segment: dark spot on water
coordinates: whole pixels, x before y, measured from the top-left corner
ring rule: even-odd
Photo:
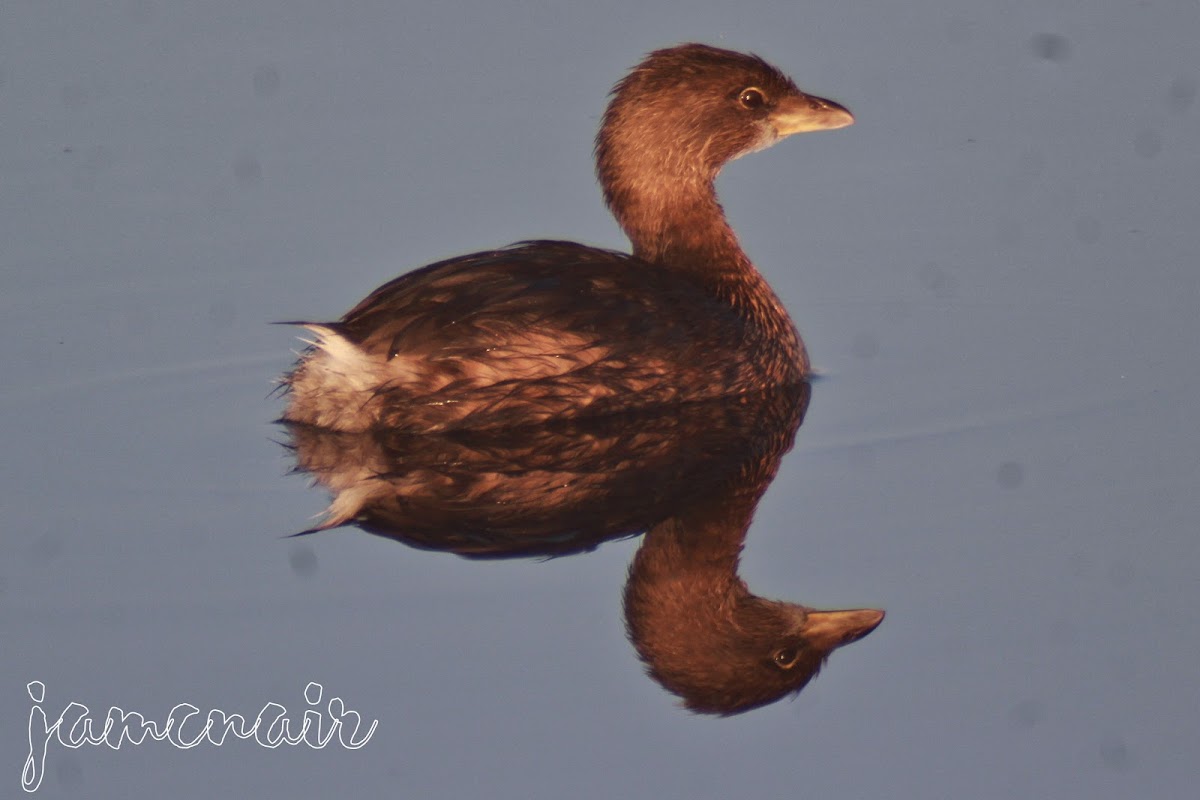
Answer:
[[[1039,59],[1057,62],[1065,62],[1070,56],[1071,45],[1066,37],[1055,33],[1039,33],[1031,37],[1029,44],[1031,52]]]
[[[1024,469],[1022,465],[1016,462],[1003,462],[998,468],[996,474],[996,481],[1002,488],[1011,490],[1017,488],[1022,484]]]
[[[1009,721],[1015,727],[1025,729],[1031,729],[1045,718],[1045,707],[1042,701],[1031,698],[1018,703],[1009,710]]]
[[[852,351],[855,356],[859,358],[871,358],[875,356],[879,353],[880,347],[879,339],[875,334],[867,332],[861,332],[856,335],[852,344]]]
[[[244,153],[237,156],[233,164],[233,171],[238,183],[244,186],[254,185],[261,182],[263,174],[260,162],[252,154]]]
[[[296,575],[305,578],[313,578],[318,570],[318,562],[316,554],[312,547],[306,544],[294,544],[289,553],[289,563],[292,570]]]
[[[254,95],[260,98],[268,98],[277,94],[281,86],[281,77],[278,69],[270,65],[261,65],[255,69],[252,80]]]
[[[929,263],[921,267],[918,277],[918,281],[923,288],[930,291],[936,296],[943,299],[953,297],[956,293],[958,283],[956,278],[936,263]]]
[[[1119,771],[1124,771],[1132,765],[1132,756],[1127,745],[1121,737],[1111,736],[1100,742],[1099,751],[1101,762],[1108,768]]]
[[[1177,111],[1183,111],[1189,108],[1195,100],[1197,93],[1197,81],[1189,76],[1179,76],[1172,81],[1168,90],[1168,103],[1171,108]]]

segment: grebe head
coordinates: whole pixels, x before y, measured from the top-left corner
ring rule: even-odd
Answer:
[[[868,636],[883,620],[884,611],[873,609],[823,611],[754,596],[739,585],[735,592],[714,593],[709,585],[688,586],[686,572],[667,585],[646,590],[637,586],[627,587],[625,608],[629,636],[653,679],[681,698],[685,707],[694,712],[726,716],[743,713],[799,692],[816,676],[834,650]]]
[[[694,177],[710,182],[725,163],[746,153],[767,147],[784,137],[797,133],[840,128],[853,124],[853,115],[838,103],[804,93],[785,74],[758,57],[699,44],[686,44],[651,53],[615,86],[596,141],[598,172],[605,188],[626,169],[636,169],[644,175]]]
[[[653,52],[615,86],[595,142],[596,167],[606,203],[632,242],[635,254],[651,262],[733,264],[744,260],[715,197],[714,180],[725,163],[744,154],[769,146],[794,133],[840,128],[854,123],[849,111],[837,103],[802,92],[786,75],[758,57],[694,43]]]

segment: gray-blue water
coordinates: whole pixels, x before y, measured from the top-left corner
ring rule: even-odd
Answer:
[[[1200,776],[1200,579],[1200,320],[1200,7],[1189,1],[1142,3],[773,2],[573,4],[493,2],[418,8],[390,2],[9,2],[0,7],[0,465],[0,795],[19,797],[31,710],[54,719],[74,700],[101,718],[111,704],[161,720],[178,703],[253,715],[273,701],[299,719],[310,681],[379,726],[361,749],[157,744],[49,748],[38,797],[730,797],[1182,797]],[[335,317],[385,279],[434,259],[540,236],[624,247],[591,176],[590,142],[609,86],[647,50],[688,39],[757,52],[858,116],[852,129],[795,138],[729,166],[718,188],[746,249],[785,300],[823,373],[798,444],[756,515],[741,572],[756,592],[822,607],[880,606],[889,616],[872,636],[837,653],[800,698],[727,720],[690,717],[642,673],[622,628],[618,595],[635,541],[552,562],[477,563],[403,547],[350,530],[287,541],[327,499],[292,476],[270,421],[282,407],[266,396],[299,342],[269,320]]]

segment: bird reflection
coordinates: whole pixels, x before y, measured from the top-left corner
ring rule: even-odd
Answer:
[[[591,550],[607,540],[645,534],[629,572],[624,598],[627,632],[650,675],[695,712],[730,715],[764,705],[805,687],[834,649],[864,637],[881,622],[882,610],[824,611],[756,597],[738,576],[738,560],[756,506],[794,440],[810,399],[810,385],[803,382],[767,390],[625,413],[557,420],[534,426],[413,434],[381,428],[354,434],[285,421],[298,472],[308,473],[334,496],[322,522],[304,534],[349,524],[421,549],[445,551],[476,559],[562,556]]]

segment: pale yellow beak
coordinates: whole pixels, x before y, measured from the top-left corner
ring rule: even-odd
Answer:
[[[809,611],[801,632],[814,648],[827,653],[835,649],[863,638],[877,627],[882,621],[885,615],[882,610],[870,609],[857,609],[855,610],[821,611]]]
[[[841,128],[853,124],[854,118],[850,111],[836,102],[818,97],[801,94],[783,98],[769,116],[769,120],[780,138],[799,133]]]

